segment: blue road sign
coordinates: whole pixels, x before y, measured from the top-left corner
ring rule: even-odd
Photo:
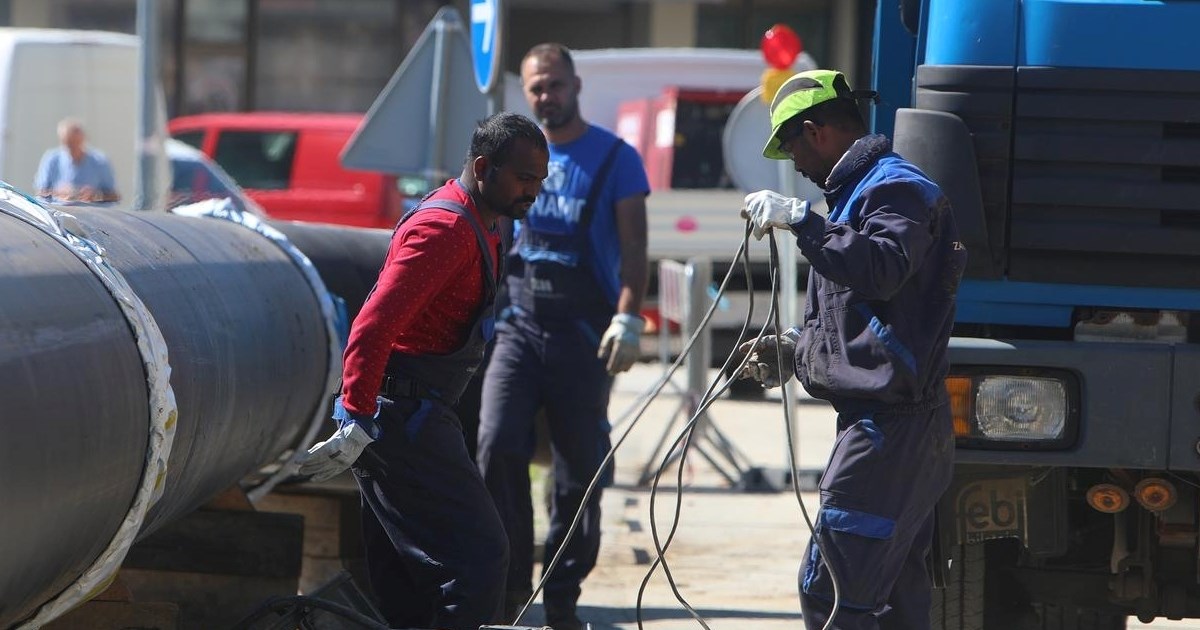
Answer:
[[[481,92],[488,93],[495,84],[499,70],[501,35],[501,0],[470,0],[470,34],[472,58],[476,84]]]

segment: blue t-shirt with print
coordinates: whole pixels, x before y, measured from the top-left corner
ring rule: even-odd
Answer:
[[[620,143],[595,207],[590,228],[591,251],[593,255],[593,272],[610,303],[615,305],[620,291],[620,240],[617,228],[615,208],[617,202],[635,195],[649,195],[649,185],[641,158],[634,148],[600,126],[591,125],[580,138],[567,143],[549,145],[548,174],[540,194],[524,220],[516,224],[517,234],[526,224],[541,232],[566,235],[576,233],[593,179],[614,142]],[[562,264],[572,265],[578,262],[569,256],[557,261],[552,251],[536,256]],[[531,259],[522,251],[522,258]]]

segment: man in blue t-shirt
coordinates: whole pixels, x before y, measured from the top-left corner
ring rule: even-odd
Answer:
[[[607,408],[613,375],[629,369],[639,356],[643,321],[639,314],[647,282],[647,236],[645,198],[649,193],[648,179],[636,150],[605,129],[587,123],[579,114],[578,97],[581,86],[569,50],[560,44],[535,45],[522,59],[521,74],[524,95],[549,142],[550,158],[543,190],[526,218],[515,226],[515,242],[507,262],[508,308],[501,314],[494,350],[483,383],[477,460],[507,530],[511,551],[505,619],[512,621],[532,591],[533,531],[529,468],[535,444],[534,419],[540,408],[545,410],[553,456],[554,489],[543,566],[549,564],[562,545],[586,490],[610,448]],[[582,581],[594,566],[599,552],[600,493],[597,489],[584,508],[584,514],[559,563],[546,580],[543,596],[547,624],[556,630],[583,628],[575,612]]]
[[[42,157],[34,182],[34,189],[39,197],[53,201],[66,202],[102,203],[118,201],[120,197],[116,189],[113,172],[110,162],[104,154],[86,146],[86,136],[81,122],[73,118],[67,118],[59,122],[57,130],[61,146],[48,150]]]

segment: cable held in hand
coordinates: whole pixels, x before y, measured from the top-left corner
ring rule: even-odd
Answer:
[[[809,206],[808,201],[784,196],[771,190],[762,190],[746,195],[741,213],[742,217],[748,219],[752,225],[752,234],[759,241],[772,228],[782,228],[794,233],[793,226],[801,222],[806,218]]]
[[[787,382],[794,375],[791,370],[799,336],[799,332],[793,327],[780,336],[768,335],[756,340],[744,342],[739,348],[739,352],[750,355],[743,368],[738,374],[739,378],[752,378],[760,382],[764,388],[778,387]],[[784,373],[780,374],[782,364]]]

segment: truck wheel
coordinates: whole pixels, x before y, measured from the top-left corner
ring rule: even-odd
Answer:
[[[952,547],[945,577],[946,588],[933,590],[931,606],[931,627],[935,630],[1035,630],[1038,618],[1030,605],[1027,597],[1005,571],[1006,549],[990,544],[970,544]]]
[[[952,549],[946,576],[946,588],[932,590],[931,627],[935,630],[1125,630],[1126,616],[1104,611],[1030,601],[1027,595],[1004,570],[1006,553],[1003,547],[994,548],[989,559],[988,545],[961,545]]]
[[[947,569],[946,588],[932,590],[931,624],[932,630],[984,630],[984,549],[982,545],[961,545],[953,548]]]

